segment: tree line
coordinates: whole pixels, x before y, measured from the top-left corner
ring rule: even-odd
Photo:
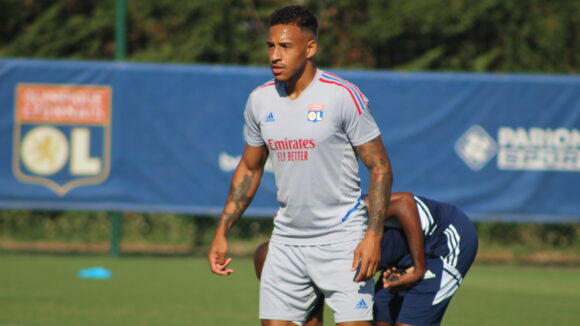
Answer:
[[[265,41],[269,15],[273,10],[289,4],[304,4],[318,16],[320,25],[319,42],[321,48],[316,60],[323,67],[374,69],[498,72],[518,72],[574,74],[579,72],[580,56],[580,1],[574,0],[357,0],[309,0],[295,1],[273,0],[190,0],[186,1],[164,0],[127,0],[127,60],[138,62],[211,63],[246,65],[263,65],[267,63]],[[115,52],[115,0],[62,0],[46,1],[24,0],[0,0],[0,57],[54,58],[96,60],[113,60]]]

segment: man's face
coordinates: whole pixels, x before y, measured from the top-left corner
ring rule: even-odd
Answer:
[[[313,38],[312,34],[307,31],[302,31],[297,25],[285,25],[279,24],[270,27],[268,40],[266,42],[268,49],[271,70],[276,80],[280,82],[286,82],[291,80],[304,70],[307,62],[316,52],[316,43]]]

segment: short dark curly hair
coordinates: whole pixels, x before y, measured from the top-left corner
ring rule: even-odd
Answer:
[[[292,24],[304,29],[311,31],[316,38],[318,30],[318,23],[316,17],[306,7],[295,5],[276,10],[270,17],[270,26],[278,25],[279,24],[288,25]]]

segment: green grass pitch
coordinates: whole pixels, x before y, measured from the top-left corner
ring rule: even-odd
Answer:
[[[208,326],[232,324],[241,325],[258,325],[258,286],[250,259],[237,257],[232,264],[236,272],[227,278],[211,274],[204,258],[176,258],[124,257],[119,259],[97,256],[60,256],[0,254],[0,326],[10,326],[127,325],[204,325]],[[548,268],[513,266],[488,266],[476,264],[453,300],[443,321],[443,325],[574,325],[580,318],[580,268]],[[110,280],[78,279],[77,270],[94,266],[103,266],[114,272]],[[328,308],[325,315],[327,325],[333,324]]]

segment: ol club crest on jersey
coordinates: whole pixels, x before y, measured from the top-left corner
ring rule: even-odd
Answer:
[[[313,122],[318,122],[322,121],[323,117],[324,105],[322,104],[309,104],[308,107],[307,117],[308,121]]]
[[[15,104],[15,124],[13,142],[13,172],[17,179],[23,182],[46,186],[61,197],[75,187],[99,184],[108,178],[110,167],[111,145],[111,111],[112,91],[110,86],[44,84],[19,84],[16,89]]]

